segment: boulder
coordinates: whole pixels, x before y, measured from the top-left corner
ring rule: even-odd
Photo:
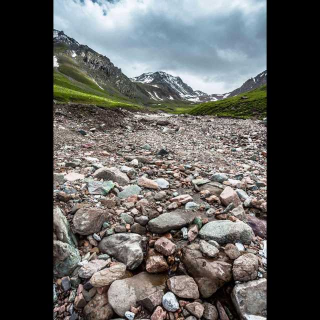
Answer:
[[[91,278],[93,274],[94,274],[102,269],[107,266],[109,262],[104,260],[96,259],[89,262],[80,268],[79,273],[79,277],[86,279]]]
[[[179,308],[179,304],[177,299],[173,293],[169,291],[162,297],[162,304],[164,308],[168,311],[173,312],[177,311]]]
[[[121,186],[125,186],[125,185],[129,184],[130,180],[128,176],[124,173],[122,172],[118,169],[114,167],[109,168],[107,167],[103,167],[99,169],[93,174],[93,176],[94,178],[106,180],[110,180],[117,183]]]
[[[171,291],[176,295],[181,298],[192,299],[198,299],[199,297],[199,292],[198,287],[196,283],[192,277],[186,275],[183,275],[179,276],[174,276],[167,280],[167,284],[170,291]]]
[[[231,203],[233,203],[235,207],[236,207],[242,204],[241,200],[239,198],[238,194],[231,187],[227,186],[220,195],[220,199],[223,205],[227,206]]]
[[[235,281],[247,281],[254,280],[256,279],[258,274],[259,262],[258,257],[251,253],[246,253],[241,256],[234,261],[233,268],[233,276]]]
[[[76,233],[78,233],[82,235],[88,235],[102,231],[101,230],[102,224],[106,221],[109,215],[109,212],[105,210],[92,207],[94,208],[82,208],[78,210],[75,214],[73,218],[73,222],[74,228]]]
[[[162,214],[155,218],[150,220],[148,223],[148,228],[151,232],[156,233],[165,233],[172,230],[178,230],[192,222],[195,217],[197,216],[197,212],[182,210],[183,209],[178,209],[176,210],[171,212],[167,212]]]
[[[121,263],[117,263],[108,268],[104,269],[98,272],[97,272],[91,277],[90,282],[94,287],[102,287],[110,285],[110,284],[116,280],[123,279],[126,275],[126,265]],[[98,260],[93,260],[96,261]],[[102,261],[104,260],[99,260]]]
[[[146,272],[142,272],[132,277],[121,280],[117,280],[112,283],[108,291],[108,296],[109,302],[115,312],[121,317],[123,317],[126,311],[130,310],[131,306],[137,307],[137,301],[143,300],[143,299],[160,290],[165,290],[165,283],[167,279],[167,274],[149,274]]]
[[[203,317],[205,320],[218,320],[219,317],[217,309],[214,305],[210,304],[211,303],[204,302],[203,304],[204,308]]]
[[[235,260],[236,259],[240,256],[240,252],[237,246],[233,244],[227,244],[225,247],[225,253],[231,260]]]
[[[53,253],[54,273],[55,277],[61,277],[66,276],[71,274],[77,266],[81,259],[78,249],[68,243],[57,240],[53,240]]]
[[[197,302],[195,302],[187,304],[185,308],[193,315],[199,319],[202,317],[204,311],[204,307],[201,303]]]
[[[267,221],[263,220],[251,215],[247,215],[246,217],[247,223],[252,229],[255,235],[260,237],[264,239],[267,237],[266,222]]]
[[[96,294],[90,302],[84,307],[83,312],[87,320],[107,320],[111,319],[113,315],[113,311],[111,306],[108,302],[108,298],[106,293],[102,294]]]
[[[176,249],[176,245],[166,237],[162,237],[156,241],[154,245],[156,250],[162,254],[166,256],[172,255],[175,251]]]
[[[218,221],[213,221],[208,223],[203,226],[199,233],[200,238],[207,240],[214,240],[221,245],[229,243],[240,242],[244,244],[250,244],[251,240],[254,235],[252,230],[250,226],[243,222],[239,221],[233,222],[229,220],[220,220]]]
[[[202,253],[206,256],[211,258],[215,258],[219,253],[219,249],[217,248],[213,245],[209,243],[204,240],[200,240],[199,244],[199,248]]]
[[[71,230],[68,222],[66,218],[59,207],[55,207],[53,213],[53,225],[54,239],[68,244],[72,246],[76,246],[77,245],[77,241],[74,235]]]
[[[102,239],[102,240],[99,244],[99,248],[101,252],[106,253],[114,257],[125,264],[129,270],[133,270],[137,268],[141,264],[143,260],[142,239],[140,235],[132,233],[117,233]]]
[[[204,298],[208,298],[220,288],[225,283],[231,281],[232,277],[232,265],[228,263],[221,261],[213,261],[212,259],[204,257],[197,244],[192,244],[182,249],[183,254],[181,259],[186,268],[188,272],[194,279],[198,286],[199,290],[201,294]]]
[[[141,191],[141,188],[137,185],[128,185],[130,186],[125,187],[123,191],[119,192],[117,196],[121,199],[125,199],[131,196],[135,195],[139,195]]]
[[[233,289],[231,296],[234,305],[239,315],[243,319],[261,319],[253,317],[267,317],[267,300],[266,302],[267,294],[267,280],[264,278],[252,281],[241,284],[237,284]]]
[[[166,260],[163,256],[159,254],[155,254],[148,257],[146,261],[146,271],[150,273],[159,273],[164,272],[169,270],[169,267]]]

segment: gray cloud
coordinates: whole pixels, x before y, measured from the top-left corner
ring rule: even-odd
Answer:
[[[209,93],[220,93],[233,90],[249,78],[266,69],[266,4],[264,0],[145,0],[93,0],[54,0],[54,28],[61,30],[78,41],[109,57],[114,64],[121,68],[124,73],[130,77],[139,75],[144,72],[148,72],[162,70],[181,77],[184,81],[195,89],[199,89]]]

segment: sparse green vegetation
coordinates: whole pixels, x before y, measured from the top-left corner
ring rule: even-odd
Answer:
[[[203,103],[198,105],[190,110],[184,110],[188,113],[194,115],[214,115],[222,117],[230,117],[246,119],[249,118],[258,118],[260,119],[266,117],[267,103],[267,89],[265,84],[264,86],[237,96],[218,101],[212,102]],[[242,99],[243,96],[247,97],[247,99]]]

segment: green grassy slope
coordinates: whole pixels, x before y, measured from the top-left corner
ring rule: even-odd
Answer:
[[[193,115],[214,115],[222,117],[247,118],[258,118],[260,119],[266,117],[267,103],[267,90],[266,85],[259,88],[239,95],[235,97],[228,98],[223,100],[212,102],[203,103],[196,106],[190,110],[183,110],[179,113],[185,112]],[[248,97],[248,99],[241,99],[242,96]]]

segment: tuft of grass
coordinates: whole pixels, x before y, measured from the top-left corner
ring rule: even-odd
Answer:
[[[229,117],[246,119],[251,118],[256,118],[261,119],[266,117],[267,107],[267,89],[266,85],[259,88],[239,95],[234,97],[228,98],[222,100],[211,102],[203,103],[196,106],[190,110],[185,110],[185,112],[194,115],[213,115],[221,117]],[[242,99],[243,96],[247,97],[247,99]]]

